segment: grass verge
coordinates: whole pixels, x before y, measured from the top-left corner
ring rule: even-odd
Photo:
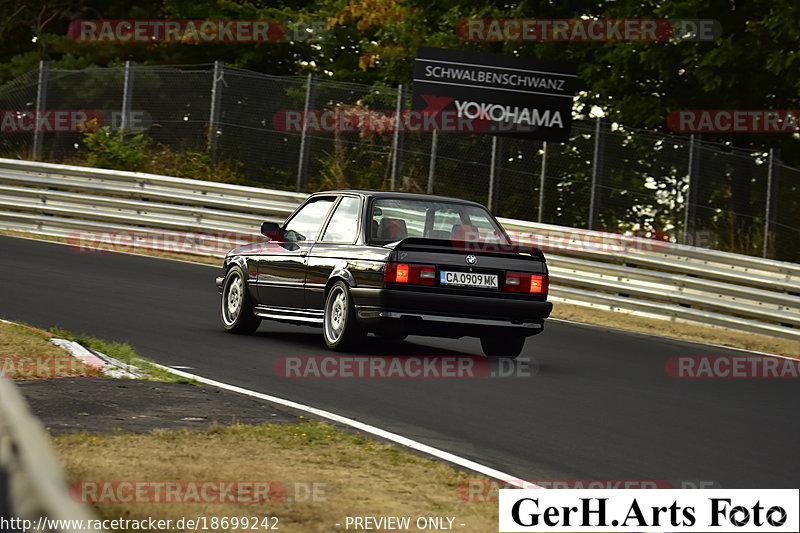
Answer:
[[[607,311],[563,303],[555,303],[551,317],[579,322],[628,330],[693,341],[716,344],[742,349],[777,354],[800,359],[800,342],[786,339],[716,327],[640,317],[623,313]]]
[[[269,503],[210,503],[201,496],[199,503],[95,503],[95,509],[102,518],[141,519],[151,517],[176,520],[185,517],[277,517],[280,530],[291,532],[344,532],[346,516],[409,516],[413,522],[419,517],[454,517],[453,529],[466,532],[495,531],[497,524],[497,503],[465,501],[462,490],[467,482],[481,477],[456,470],[444,464],[317,422],[305,422],[301,424],[218,427],[206,432],[155,432],[145,435],[118,434],[106,435],[75,434],[52,437],[55,448],[73,483],[134,481],[145,482],[174,481],[198,484],[205,482],[270,482],[270,487],[285,487],[285,500]],[[217,527],[216,531],[231,531],[235,528]]]
[[[37,379],[67,377],[97,376],[102,373],[97,369],[86,365],[49,341],[49,337],[44,333],[22,325],[0,321],[0,373],[11,379]]]

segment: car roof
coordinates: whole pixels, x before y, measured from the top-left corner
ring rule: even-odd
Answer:
[[[379,191],[356,189],[340,189],[336,190],[320,191],[311,196],[330,194],[340,194],[344,193],[355,194],[369,198],[384,199],[398,199],[417,200],[432,201],[451,202],[482,207],[484,207],[482,204],[468,200],[449,197],[425,194],[388,191]]]

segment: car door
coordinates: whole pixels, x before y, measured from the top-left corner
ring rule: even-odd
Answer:
[[[317,310],[322,310],[324,306],[324,289],[332,271],[339,269],[346,269],[349,262],[358,260],[358,250],[353,244],[357,241],[362,221],[362,199],[358,196],[345,195],[341,197],[332,214],[320,238],[313,246],[309,255],[306,276],[307,280],[306,289],[306,304],[308,309]]]
[[[258,292],[261,305],[271,307],[305,309],[304,292],[307,256],[311,248],[316,241],[321,228],[336,200],[336,196],[323,196],[309,201],[284,224],[281,238],[270,241],[266,253],[258,258]]]

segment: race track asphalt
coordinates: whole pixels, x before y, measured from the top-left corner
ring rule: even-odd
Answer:
[[[218,295],[213,281],[219,270],[209,266],[113,253],[79,253],[64,245],[0,236],[0,316],[44,328],[55,326],[108,339],[130,342],[141,354],[163,364],[192,367],[195,374],[325,409],[398,433],[527,480],[645,480],[712,482],[720,488],[796,488],[800,479],[800,379],[674,379],[664,371],[670,357],[692,355],[743,355],[737,351],[640,334],[551,321],[543,334],[528,340],[523,355],[535,363],[536,371],[532,376],[455,379],[288,379],[277,376],[272,363],[281,356],[329,356],[318,329],[265,322],[254,336],[233,336],[222,331],[217,316]],[[472,339],[453,340],[411,337],[405,343],[389,344],[369,338],[359,355],[481,355],[479,341]]]

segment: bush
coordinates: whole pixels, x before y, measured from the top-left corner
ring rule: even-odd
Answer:
[[[149,153],[147,168],[147,172],[185,178],[243,185],[248,184],[243,172],[243,163],[235,160],[224,160],[213,162],[209,153],[204,151],[191,151],[177,152],[165,146],[160,146]]]
[[[65,162],[72,164],[126,171],[142,172],[209,181],[237,184],[247,184],[242,171],[243,165],[240,161],[226,160],[213,162],[209,153],[205,151],[176,151],[166,146],[155,143],[152,139],[143,134],[133,135],[125,135],[113,131],[106,126],[96,131],[84,134],[84,143],[88,151]]]
[[[151,140],[143,134],[132,136],[127,136],[114,132],[108,127],[103,127],[95,132],[87,133],[84,137],[84,143],[89,150],[87,157],[87,162],[90,166],[117,170],[144,171],[147,158],[147,151],[151,145]]]

